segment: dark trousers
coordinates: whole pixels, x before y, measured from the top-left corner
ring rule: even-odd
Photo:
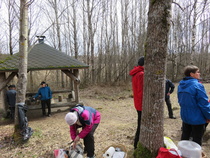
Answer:
[[[15,107],[11,106],[13,107],[10,107],[10,112],[11,110],[10,117],[12,119],[14,119],[15,113]]]
[[[202,139],[206,128],[206,124],[197,125],[193,125],[187,124],[183,122],[182,125],[182,133],[181,140],[189,140],[192,136],[192,141],[193,141],[199,144],[200,145],[202,145]]]
[[[49,100],[41,100],[42,112],[43,115],[46,115],[46,111],[45,108],[46,110],[46,106],[47,104],[48,111],[48,115],[51,114],[51,99],[47,99]]]
[[[138,141],[139,143],[140,131],[141,121],[141,117],[142,111],[137,111],[138,118],[137,123],[137,128],[134,140],[134,149],[138,148],[137,147]]]
[[[173,117],[172,105],[171,104],[170,97],[168,96],[169,97],[165,97],[165,101],[168,109],[168,113],[169,117]]]
[[[90,133],[89,132],[83,140],[84,142],[84,151],[88,152],[87,153],[87,157],[93,157],[94,155],[95,148],[94,141],[94,136],[93,136],[95,131],[98,126],[98,124],[94,124]]]

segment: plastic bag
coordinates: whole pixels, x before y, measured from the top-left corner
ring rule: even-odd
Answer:
[[[178,148],[172,140],[168,137],[164,136],[164,145],[165,145],[167,149],[171,149],[172,148],[176,150],[178,150]]]
[[[69,157],[72,158],[83,158],[83,153],[84,151],[81,144],[76,145],[76,147],[74,150],[71,145],[70,147],[69,152]]]
[[[158,156],[155,158],[182,158],[177,151],[178,150],[172,149],[168,149],[161,147],[158,152]]]
[[[66,150],[62,149],[57,149],[55,150],[54,151],[54,158],[68,158],[68,154]]]

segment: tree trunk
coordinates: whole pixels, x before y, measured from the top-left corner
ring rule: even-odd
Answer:
[[[150,152],[152,158],[156,156],[158,149],[163,146],[163,125],[164,103],[165,80],[166,64],[167,50],[168,36],[170,25],[170,12],[171,8],[172,0],[160,0],[158,1],[150,0],[148,18],[148,26],[146,43],[145,48],[145,66],[144,83],[143,104],[142,119],[141,123],[140,138],[140,142],[144,150],[141,152]],[[145,157],[145,153],[141,153],[138,157]]]
[[[195,54],[195,47],[196,43],[195,45],[196,35],[196,28],[197,14],[196,7],[197,9],[197,0],[195,0],[193,7],[194,13],[193,18],[192,33],[192,37],[191,41],[192,39],[191,43],[192,41],[191,53],[190,60],[190,64],[192,64],[193,66],[194,61],[193,63],[193,58]]]
[[[14,133],[15,137],[15,140],[19,142],[21,137],[18,136],[20,136],[19,127],[18,108],[18,104],[25,104],[25,98],[27,83],[27,71],[28,47],[28,0],[21,0],[20,3],[20,30],[19,49],[19,70],[18,74],[17,91],[16,101],[15,114],[15,129]]]

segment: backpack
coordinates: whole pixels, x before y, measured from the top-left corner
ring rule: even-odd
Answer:
[[[21,104],[16,105],[18,106],[18,110],[19,122],[21,133],[23,140],[26,141],[30,138],[33,133],[33,132],[32,128],[28,127],[28,120],[26,116],[27,108],[25,105],[20,103]]]

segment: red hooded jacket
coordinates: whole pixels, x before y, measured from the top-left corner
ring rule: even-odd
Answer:
[[[144,67],[142,66],[135,66],[130,72],[129,74],[132,76],[132,85],[134,100],[134,104],[137,111],[142,111],[142,104],[143,92],[143,88],[144,72]]]

